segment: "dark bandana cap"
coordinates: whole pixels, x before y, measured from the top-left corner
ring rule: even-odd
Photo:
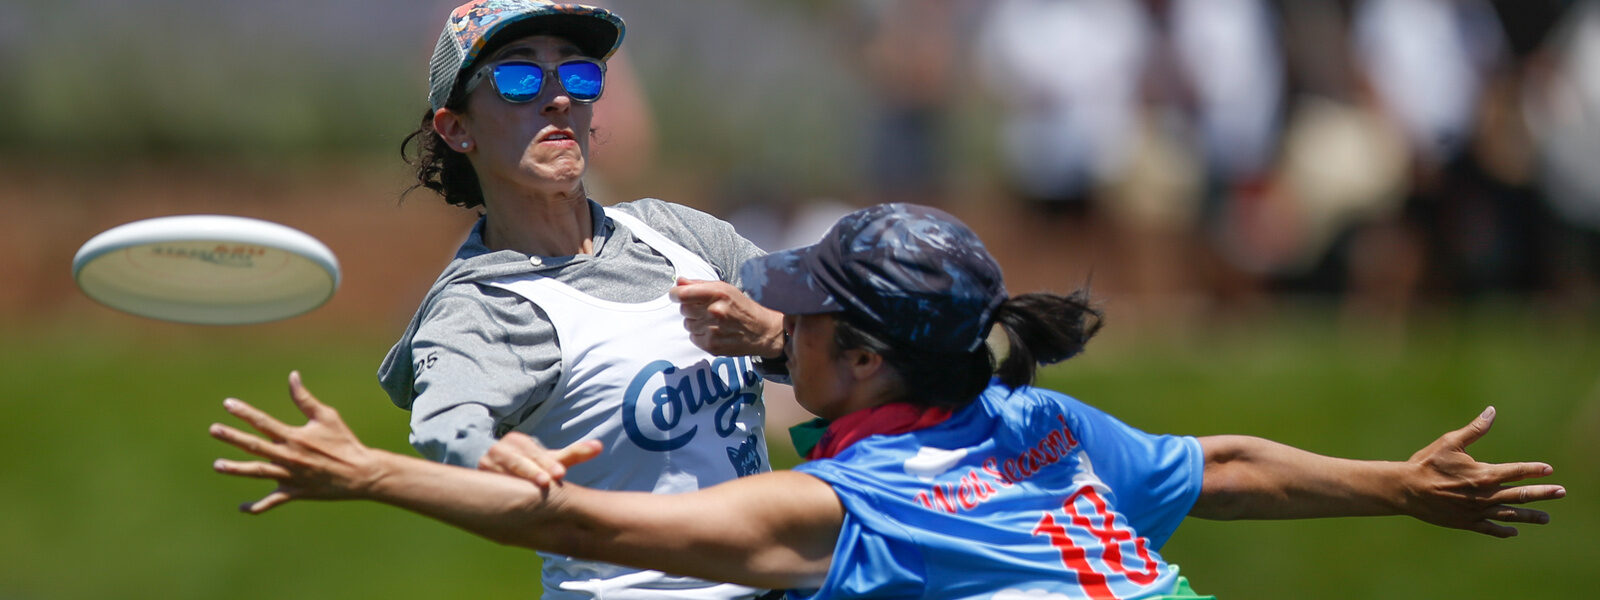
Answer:
[[[1007,297],[1000,267],[973,231],[947,212],[925,206],[896,203],[878,205],[847,214],[814,245],[775,253],[747,261],[740,272],[748,292],[758,303],[786,314],[811,314],[843,312],[899,343],[936,352],[974,351],[984,340],[993,321],[993,312]]]

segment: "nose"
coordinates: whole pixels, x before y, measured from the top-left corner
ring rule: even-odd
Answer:
[[[564,88],[559,85],[551,85],[547,84],[547,89],[546,97],[541,108],[541,112],[547,114],[561,114],[569,111],[573,103],[572,99],[567,93]]]
[[[546,68],[544,75],[543,89],[540,94],[546,98],[540,112],[548,114],[564,113],[572,108],[573,100],[560,80],[559,74],[553,69]]]

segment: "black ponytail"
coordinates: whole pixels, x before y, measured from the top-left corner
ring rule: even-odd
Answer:
[[[1033,383],[1037,366],[1057,363],[1078,355],[1103,324],[1103,312],[1091,306],[1088,292],[1083,289],[1066,296],[1049,293],[1028,293],[1008,298],[996,311],[996,322],[1003,330],[1008,341],[1007,353],[996,372],[1002,383],[1012,388]]]
[[[1003,384],[1012,388],[1033,383],[1037,365],[1061,362],[1082,352],[1087,342],[1102,326],[1103,312],[1091,306],[1088,291],[1080,290],[1066,296],[1048,293],[1029,293],[1009,298],[996,309],[996,324],[1003,329],[1009,342],[1004,360],[998,360],[988,344],[980,344],[976,350],[956,353],[936,352],[913,346],[891,343],[884,337],[874,334],[871,325],[854,322],[847,313],[841,313],[835,325],[834,345],[839,350],[859,348],[881,355],[900,375],[906,386],[904,401],[927,406],[962,407],[974,400],[989,383],[991,376],[997,375]]]

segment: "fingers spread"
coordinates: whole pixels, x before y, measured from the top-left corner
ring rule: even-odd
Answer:
[[[231,475],[255,478],[283,480],[291,477],[292,473],[283,466],[271,463],[256,461],[236,461],[224,459],[217,459],[213,464],[213,469],[219,473]]]
[[[1493,507],[1492,506],[1485,518],[1497,521],[1518,523],[1547,524],[1551,521],[1548,513],[1539,510],[1501,505]]]
[[[551,480],[548,458],[544,458],[544,463],[539,460],[550,452],[536,438],[517,432],[510,432],[490,448],[480,461],[479,469],[515,476],[530,480],[541,485],[547,485]],[[563,467],[557,476],[565,475]]]
[[[1528,485],[1509,487],[1502,489],[1489,496],[1488,501],[1497,504],[1524,504],[1533,502],[1558,499],[1565,496],[1566,492],[1563,486],[1555,485]]]
[[[582,441],[558,450],[551,451],[536,439],[524,434],[514,432],[507,435],[489,449],[478,465],[478,469],[519,477],[544,486],[561,479],[566,475],[568,466],[586,461],[599,454],[603,444],[597,440]]]
[[[550,479],[561,479],[566,473],[566,468],[557,458],[556,453],[544,453],[533,457],[533,460],[542,471],[547,474]],[[545,483],[544,478],[539,478],[541,483]]]
[[[213,424],[208,431],[212,437],[236,447],[246,452],[271,460],[279,460],[284,458],[282,454],[274,444],[256,436],[222,424]]]
[[[603,447],[603,443],[598,440],[585,440],[569,446],[557,452],[557,458],[561,464],[569,466],[575,465],[591,459],[598,455]]]
[[[305,388],[299,371],[292,371],[289,376],[290,397],[300,411],[309,418],[315,419],[328,408],[320,402]]]
[[[1546,463],[1534,462],[1526,462],[1522,463],[1510,463],[1494,465],[1489,469],[1489,473],[1496,484],[1506,483],[1547,476],[1553,473],[1553,468]]]
[[[1500,538],[1508,538],[1516,536],[1519,532],[1516,528],[1508,526],[1496,524],[1487,520],[1482,520],[1469,525],[1466,529]]]
[[[506,472],[511,475],[532,481],[541,486],[546,486],[553,480],[551,475],[544,466],[526,457],[512,457],[505,461]]]
[[[292,500],[292,496],[281,490],[276,490],[260,500],[254,503],[249,503],[239,506],[242,511],[252,514],[260,514],[277,506]]]
[[[284,439],[289,427],[266,413],[238,399],[229,398],[224,401],[224,407],[229,413],[242,420],[258,431],[275,441],[280,441]]]
[[[1461,448],[1465,448],[1483,437],[1491,428],[1497,412],[1494,406],[1489,406],[1482,413],[1466,426],[1452,433],[1455,438],[1454,442]]]

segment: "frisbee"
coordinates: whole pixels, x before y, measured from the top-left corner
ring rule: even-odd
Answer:
[[[269,221],[224,215],[183,215],[142,220],[114,227],[88,240],[73,258],[73,278],[88,297],[109,307],[148,318],[192,324],[229,325],[260,323],[288,318],[313,310],[329,300],[339,285],[340,272],[336,258],[323,243],[299,230]]]

